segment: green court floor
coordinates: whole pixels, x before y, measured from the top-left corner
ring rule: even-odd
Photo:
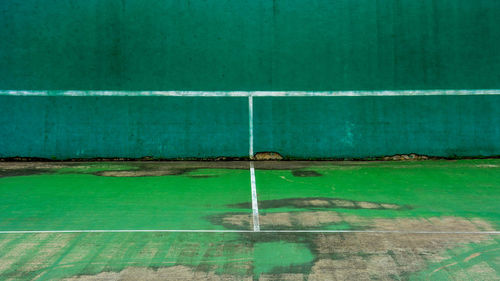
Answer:
[[[370,162],[270,162],[255,162],[255,178],[251,177],[250,162],[0,162],[0,280],[274,280],[500,280],[500,159],[495,159]],[[252,197],[252,187],[256,190],[256,197]]]
[[[234,208],[228,207],[231,203],[249,200],[248,190],[250,183],[247,170],[202,169],[192,170],[184,167],[157,169],[152,165],[130,164],[89,164],[84,164],[58,168],[50,168],[44,172],[25,176],[5,177],[1,179],[0,191],[3,195],[0,218],[0,230],[56,230],[93,229],[224,229],[221,225],[211,223],[224,213],[250,214],[249,208]]]
[[[387,229],[402,229],[418,226],[395,225],[388,220],[396,220],[401,223],[405,221],[419,221],[418,230],[450,229],[449,220],[464,220],[461,222],[457,221],[452,229],[465,231],[475,228],[469,223],[478,220],[488,222],[491,229],[500,229],[500,160],[466,160],[458,161],[440,160],[438,161],[391,162],[362,162],[336,163],[320,162],[310,166],[278,170],[258,169],[256,176],[259,195],[260,213],[262,217],[281,217],[281,223],[269,219],[269,225],[262,224],[265,229],[291,228],[296,229],[371,229],[375,227]],[[313,225],[311,220],[305,220],[307,212],[311,214],[313,221],[319,212],[323,218]],[[382,226],[374,225],[379,221],[388,223]],[[439,222],[441,218],[442,224],[432,223]]]

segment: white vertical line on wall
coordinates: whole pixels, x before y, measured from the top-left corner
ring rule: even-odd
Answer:
[[[259,215],[258,206],[255,175],[254,163],[251,160],[250,165],[251,186],[252,202],[252,208],[253,226],[253,230],[257,232],[260,231]]]
[[[254,140],[253,131],[253,96],[251,95],[248,96],[249,117],[249,155],[250,159],[253,159],[254,154],[253,145]]]

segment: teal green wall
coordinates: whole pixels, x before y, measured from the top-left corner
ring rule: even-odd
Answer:
[[[248,103],[246,97],[74,97],[62,96],[44,97],[0,96],[0,157],[28,156],[59,159],[105,157],[127,157],[136,158],[147,156],[160,158],[238,156],[248,156],[249,136]],[[500,95],[472,95],[468,96],[301,97],[254,97],[254,151],[276,151],[289,158],[358,158],[415,153],[427,155],[451,157],[462,156],[500,156]]]
[[[255,151],[276,151],[287,157],[300,158],[359,158],[414,153],[426,155],[449,157],[466,156],[489,156],[500,155],[500,95],[490,96],[442,96],[326,97],[288,97],[254,98],[254,111]]]
[[[458,89],[500,88],[500,0],[230,0],[6,0],[0,2],[0,89],[91,90],[318,90]]]
[[[0,96],[0,157],[27,156],[59,159],[105,157],[127,157],[136,158],[147,156],[166,158],[189,157],[248,156],[248,106],[246,98],[222,97],[199,98],[179,97],[68,97],[61,96],[51,97]]]
[[[201,91],[276,90],[312,91],[361,90],[500,89],[500,1],[494,0],[232,0],[10,0],[0,2],[0,90],[197,90]],[[0,157],[21,156],[54,158],[119,157],[192,157],[245,156],[248,152],[248,106],[245,98],[104,97],[14,97],[0,96]],[[416,153],[440,156],[485,156],[500,155],[500,101],[498,96],[255,98],[255,151],[276,151],[290,157],[364,157],[403,153]]]

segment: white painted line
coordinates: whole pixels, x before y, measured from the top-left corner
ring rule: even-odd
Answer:
[[[251,160],[250,165],[251,185],[252,203],[253,231],[260,231],[259,217],[258,206],[257,195],[256,188],[255,171],[253,162]]]
[[[254,151],[253,147],[254,143],[253,128],[253,98],[252,96],[248,96],[249,112],[249,157],[252,161],[254,155]]]
[[[330,97],[351,96],[418,96],[461,95],[500,95],[500,89],[471,89],[453,90],[450,89],[446,90],[393,90],[371,91],[90,91],[74,90],[68,91],[58,90],[0,90],[0,95],[11,96],[168,96],[191,97],[248,97],[252,96],[261,97],[287,97],[310,96],[326,96]]]
[[[155,230],[31,230],[9,231],[0,231],[0,234],[31,234],[54,233],[149,233],[147,232],[156,233],[164,232],[167,233],[253,233],[257,231],[250,230],[178,230],[159,229]],[[362,233],[385,234],[463,234],[486,235],[500,235],[500,231],[415,231],[393,230],[260,230],[257,232],[265,233]]]

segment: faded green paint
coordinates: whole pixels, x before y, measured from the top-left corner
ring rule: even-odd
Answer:
[[[286,157],[307,159],[322,158],[359,158],[414,153],[425,155],[450,157],[471,156],[491,156],[500,155],[500,95],[493,96],[434,96],[336,97],[278,97],[254,98],[254,151],[275,151]]]
[[[233,215],[250,214],[251,210],[250,178],[248,168],[238,162],[233,163],[216,162],[200,169],[197,163],[152,163],[130,162],[126,164],[116,163],[90,163],[62,165],[55,163],[40,169],[9,168],[9,162],[0,167],[0,192],[2,196],[2,211],[0,215],[0,230],[103,229],[225,229],[251,229],[249,217],[240,217],[236,220],[247,220],[239,226],[223,219],[230,219]],[[386,162],[348,162],[344,164],[325,162],[318,164],[282,164],[279,169],[261,169],[266,163],[256,163],[256,178],[260,213],[328,211],[364,217],[369,219],[360,225],[353,226],[344,221],[314,227],[334,229],[344,229],[373,227],[369,224],[371,218],[421,218],[455,216],[468,219],[479,218],[491,224],[494,229],[500,228],[500,211],[497,203],[500,199],[500,159],[485,160]],[[273,200],[285,200],[291,198],[302,200],[329,198],[379,204],[394,204],[400,208],[364,207],[357,203],[351,207],[312,205],[304,205],[300,202],[274,205]],[[263,229],[274,229],[282,227],[262,224]],[[313,171],[312,175],[300,171]],[[292,228],[303,228],[298,224]]]
[[[109,229],[223,229],[223,226],[211,224],[210,219],[216,220],[218,216],[227,213],[250,213],[251,209],[231,208],[226,206],[239,202],[251,200],[248,190],[250,183],[247,170],[200,170],[177,176],[97,176],[86,170],[80,172],[64,169],[53,174],[45,172],[37,175],[0,178],[1,207],[0,222],[0,230]],[[228,188],[232,191],[227,193]]]
[[[303,267],[310,267],[314,259],[313,255],[306,245],[299,243],[287,243],[282,241],[280,242],[270,242],[256,243],[253,248],[254,258],[255,256],[254,269],[255,277],[259,277],[260,273],[277,272],[283,271],[291,273],[292,267],[297,267],[296,273],[302,273]]]
[[[141,90],[263,90],[454,89],[500,88],[500,29],[497,22],[500,17],[500,2],[495,0],[422,0],[357,0],[304,0],[282,1],[262,0],[210,1],[192,0],[188,1],[98,0],[77,1],[11,0],[0,2],[0,89]]]
[[[449,250],[447,254],[448,258],[438,262],[430,262],[427,269],[420,272],[411,274],[409,280],[449,280],[452,278],[460,280],[488,280],[496,277],[500,277],[500,264],[499,260],[500,254],[500,250],[499,245],[500,241],[500,237],[496,237],[493,243],[473,244],[466,245]],[[492,276],[492,270],[496,270],[498,274]]]
[[[399,279],[422,280],[437,279],[496,280],[500,273],[498,235],[475,234],[299,233],[84,233],[0,234],[0,279],[33,280],[57,280],[74,277],[80,280],[134,278],[141,276],[176,279],[234,279],[243,280],[262,279],[311,279],[330,280],[344,276],[355,276],[361,279]],[[250,176],[246,162],[184,162],[56,163],[0,163],[0,230],[33,229],[160,229],[251,229]],[[381,219],[400,230],[423,231],[427,230],[454,231],[473,226],[476,232],[500,228],[500,213],[497,207],[500,197],[500,159],[481,160],[393,162],[255,162],[262,229],[280,229],[282,225],[269,226],[268,215],[280,212],[293,218],[293,230],[308,224],[307,229],[335,229],[341,224],[344,229],[380,229],[376,222]],[[406,207],[399,210],[325,208],[316,202],[314,207],[302,205],[313,197],[379,204],[383,203]],[[313,223],[325,217],[325,213],[345,219],[349,217],[365,223],[356,225],[340,222]],[[264,207],[271,201],[296,197],[301,205],[276,208]]]
[[[208,97],[204,98],[186,97],[41,97],[0,96],[0,157],[23,156],[56,159],[106,157],[113,158],[117,157],[137,158],[148,156],[159,158],[183,158],[193,157],[200,158],[224,156],[248,156],[248,106],[246,98],[224,97]]]
[[[0,270],[0,278],[5,279],[12,278],[17,280],[59,280],[66,278],[82,278],[77,280],[120,280],[118,273],[128,269],[142,269],[144,274],[140,278],[153,277],[164,272],[163,279],[198,279],[211,277],[215,280],[251,280],[260,276],[260,280],[275,279],[301,279],[311,275],[307,266],[311,261],[309,250],[301,243],[280,242],[280,239],[312,240],[320,238],[322,234],[307,235],[297,234],[287,237],[265,234],[253,234],[250,240],[268,239],[276,242],[254,243],[235,233],[183,233],[165,234],[143,233],[95,233],[93,234],[74,234],[22,235],[16,234],[0,235],[0,259],[2,263]],[[437,263],[429,261],[428,267],[417,273],[393,274],[391,279],[430,280],[448,280],[452,279],[471,280],[496,280],[500,271],[499,254],[500,236],[488,242],[461,245],[443,254],[449,258]],[[323,267],[324,274],[318,277],[332,277],[331,272],[345,272],[350,270],[351,275],[379,277],[378,268],[363,268],[362,260],[383,255],[387,253],[355,253],[360,259],[353,263],[347,263],[341,253],[343,249],[331,244],[333,251],[329,253],[322,253],[323,257],[337,255],[337,268]],[[405,245],[398,250],[415,260],[411,245]],[[347,234],[329,234],[341,240],[349,239]],[[454,262],[458,263],[442,270],[432,273],[436,269]],[[467,271],[479,263],[483,271],[473,270]],[[475,253],[482,254],[468,261],[463,260]],[[383,270],[394,271],[393,266]],[[168,270],[180,267],[184,270]],[[137,274],[128,277],[139,278]],[[403,268],[412,264],[402,264]],[[392,243],[389,239],[384,243]],[[253,268],[252,265],[261,265]],[[425,258],[426,254],[420,255]],[[386,266],[382,263],[380,267]]]
[[[348,228],[362,229],[372,227],[370,220],[376,218],[411,218],[424,219],[432,217],[459,217],[469,219],[478,218],[486,220],[496,229],[500,228],[500,212],[498,205],[500,198],[500,159],[491,160],[431,161],[399,162],[352,162],[348,165],[326,164],[308,167],[304,170],[317,172],[319,176],[307,177],[294,176],[290,170],[256,170],[256,178],[259,196],[260,210],[261,214],[283,212],[308,211],[333,211],[342,214],[370,218]],[[399,209],[384,208],[380,206],[372,206],[365,208],[359,204],[347,207],[337,206],[328,206],[324,207],[311,205],[307,207],[292,204],[266,207],[265,201],[284,199],[289,198],[335,198],[357,202],[367,202],[379,204],[385,203],[399,205]],[[314,227],[326,229],[346,229],[346,222],[342,221],[332,224],[318,225]],[[275,229],[280,226],[267,225],[262,229]],[[304,228],[300,225],[293,225],[293,228]]]
[[[243,277],[249,274],[247,269],[243,265],[253,260],[251,248],[245,246],[237,234],[227,233],[223,234],[217,233],[212,234],[194,233],[162,233],[95,233],[91,234],[67,234],[29,235],[0,235],[0,259],[4,265],[0,269],[0,279],[14,278],[18,280],[59,280],[63,278],[75,277],[79,275],[94,275],[104,272],[119,272],[130,267],[140,267],[155,271],[165,267],[182,266],[203,270]],[[21,254],[16,257],[10,254],[17,249]],[[174,271],[168,278],[183,277],[174,275],[180,273]],[[32,249],[25,249],[26,245],[34,245]]]

